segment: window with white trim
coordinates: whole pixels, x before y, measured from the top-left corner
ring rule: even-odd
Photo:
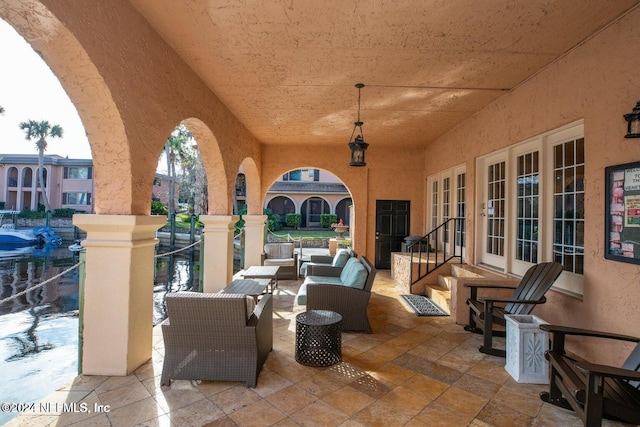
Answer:
[[[62,195],[62,204],[65,205],[87,205],[87,206],[91,204],[91,193],[79,192],[63,192]]]
[[[563,264],[565,271],[583,275],[584,267],[584,224],[585,202],[584,179],[584,137],[559,144],[554,147],[554,217],[553,221],[554,229],[553,251],[554,255],[554,260]]]

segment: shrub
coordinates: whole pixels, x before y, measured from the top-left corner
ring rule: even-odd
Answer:
[[[282,224],[281,217],[279,214],[271,213],[272,214],[268,214],[267,223],[268,229],[271,231],[278,231],[282,229]]]
[[[0,203],[0,209],[3,209],[1,210],[5,209],[5,202],[3,201],[1,202]]]
[[[321,227],[326,228],[330,228],[332,224],[337,223],[338,219],[336,214],[321,214],[320,217],[320,221]]]
[[[286,222],[287,226],[292,227],[296,229],[299,228],[302,223],[302,218],[301,214],[289,213],[287,214],[286,215]]]
[[[75,213],[75,209],[69,208],[59,208],[54,210],[53,216],[55,217],[62,218],[72,218],[74,213]]]
[[[168,206],[163,204],[163,203],[158,200],[152,200],[151,209],[151,215],[168,215]]]
[[[46,214],[43,210],[31,211],[30,209],[26,209],[22,211],[18,214],[19,219],[20,218],[29,219],[41,219],[46,218]]]

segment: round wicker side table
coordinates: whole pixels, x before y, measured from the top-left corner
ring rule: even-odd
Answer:
[[[336,312],[325,310],[311,310],[306,312],[301,313],[296,316],[296,339],[295,360],[304,365],[317,367],[333,365],[341,361],[341,333],[339,325],[342,320],[342,316]]]

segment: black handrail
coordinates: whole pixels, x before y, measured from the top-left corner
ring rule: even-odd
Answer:
[[[410,281],[412,285],[416,283],[442,265],[454,258],[460,258],[460,264],[463,264],[464,230],[464,218],[449,218],[428,233],[419,240],[407,246],[410,253],[411,260],[410,271]],[[451,242],[450,247],[452,250],[448,255],[444,250],[439,239],[442,233],[447,238],[444,242]],[[418,269],[417,276],[414,280],[414,271],[413,267],[415,260],[414,255],[417,255]],[[423,248],[427,248],[426,255],[426,263],[421,263],[423,251]],[[452,232],[449,227],[451,222],[455,223]],[[431,263],[430,254],[432,254],[434,262],[433,267]],[[431,249],[431,242],[434,242],[434,247]],[[457,242],[458,235],[461,241]],[[423,272],[423,264],[425,267]]]

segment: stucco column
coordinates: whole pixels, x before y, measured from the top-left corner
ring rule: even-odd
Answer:
[[[87,232],[87,238],[81,243],[86,249],[85,280],[83,313],[82,374],[122,376],[129,374],[142,364],[151,358],[152,350],[153,307],[154,249],[158,241],[155,237],[156,230],[166,223],[166,217],[141,215],[74,215],[72,223]]]
[[[202,215],[198,218],[204,225],[203,231],[204,235],[204,258],[201,262],[203,273],[203,292],[208,293],[217,292],[222,289],[233,280],[233,247],[234,225],[238,220],[239,216],[213,215]]]
[[[265,224],[267,219],[267,215],[243,215],[243,219],[245,220],[245,268],[252,266],[261,266],[261,255],[263,251],[264,243],[264,236]]]

